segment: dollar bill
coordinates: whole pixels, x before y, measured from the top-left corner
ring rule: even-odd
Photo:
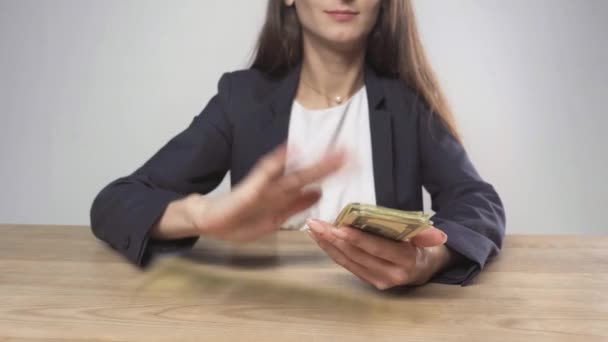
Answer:
[[[408,240],[420,232],[432,226],[433,222],[430,220],[430,216],[422,212],[416,211],[404,211],[372,205],[359,203],[351,203],[344,208],[338,216],[334,223],[336,227],[344,226],[348,226],[359,229],[376,235],[395,240]]]

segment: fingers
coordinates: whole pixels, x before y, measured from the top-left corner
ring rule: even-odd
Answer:
[[[252,204],[251,202],[272,207],[283,206],[294,199],[301,194],[301,190],[306,186],[321,180],[331,174],[337,171],[345,162],[345,152],[341,151],[332,152],[323,157],[320,161],[308,167],[287,175],[283,175],[285,169],[286,155],[286,148],[282,146],[263,158],[253,170],[245,182],[239,187],[241,196],[244,203]],[[260,198],[263,198],[262,204]]]
[[[342,227],[338,229],[331,230],[331,234],[359,248],[367,253],[395,264],[401,265],[405,267],[410,267],[415,256],[415,249],[409,242],[401,242],[389,240],[385,238],[380,237],[349,227]]]
[[[418,247],[432,247],[441,245],[447,242],[448,236],[442,231],[434,227],[426,229],[410,239],[410,243]]]
[[[374,279],[374,275],[372,275],[370,271],[366,269],[362,266],[351,260],[343,254],[340,250],[333,246],[329,243],[321,239],[316,238],[313,233],[308,233],[311,237],[328,256],[337,264],[343,267],[352,273],[359,278],[364,282],[375,286]]]
[[[393,263],[368,253],[344,240],[337,238],[330,241],[330,243],[341,251],[345,256],[366,268],[374,275],[374,279],[380,281],[380,287],[390,287],[407,283],[409,280],[409,276],[408,267]],[[410,262],[411,266],[413,266],[414,262]],[[404,261],[409,259],[403,257]]]
[[[300,196],[290,202],[283,211],[283,212],[279,217],[277,224],[280,224],[287,220],[290,217],[300,212],[309,208],[313,205],[318,202],[322,195],[321,191],[317,190],[309,190],[311,191],[302,192]]]
[[[319,191],[302,191],[305,186],[318,181],[338,170],[345,163],[345,152],[331,152],[314,165],[284,176],[286,157],[286,146],[281,146],[263,158],[256,166],[246,180],[232,192],[231,201],[224,209],[230,214],[230,224],[225,225],[222,234],[227,238],[235,240],[248,240],[275,231],[283,221],[287,220],[290,216],[311,206],[318,201],[321,195]],[[246,226],[250,229],[240,229]]]
[[[254,189],[259,189],[264,188],[264,186],[272,180],[282,176],[284,171],[287,155],[287,149],[285,145],[281,145],[271,152],[260,159],[252,171],[247,183],[249,185]]]
[[[415,254],[409,255],[416,252],[411,248],[407,249],[402,246],[402,251],[397,258],[401,262],[397,264],[378,257],[363,250],[336,235],[332,232],[342,231],[344,228],[337,229],[326,223],[314,220],[310,220],[308,224],[311,229],[311,235],[318,243],[321,248],[337,263],[346,268],[360,277],[367,280],[378,289],[386,289],[392,287],[409,283],[411,279],[411,271],[415,264]],[[393,242],[385,239],[384,243],[391,243]]]
[[[279,182],[279,186],[283,191],[288,192],[296,191],[307,185],[319,181],[340,169],[344,164],[346,160],[346,155],[344,151],[335,151],[329,153],[316,163],[308,167],[292,173],[283,177]]]
[[[309,191],[302,192],[299,196],[292,200],[283,209],[277,208],[272,213],[250,212],[239,219],[245,224],[226,227],[224,236],[221,238],[237,241],[250,241],[275,232],[280,228],[280,225],[293,215],[310,207],[320,199],[321,195],[320,191]],[[264,218],[259,215],[269,215]],[[250,225],[253,222],[259,222],[256,224]]]

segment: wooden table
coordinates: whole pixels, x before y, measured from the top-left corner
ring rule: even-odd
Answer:
[[[240,247],[216,242],[202,242],[184,258],[164,258],[144,273],[95,240],[87,227],[27,226],[2,225],[0,229],[0,341],[44,340],[63,341],[103,340],[114,341],[272,341],[276,340],[331,341],[608,341],[608,237],[524,236],[508,236],[501,257],[489,265],[472,286],[465,287],[431,284],[420,288],[378,292],[359,283],[355,278],[331,263],[302,232],[281,232],[277,236],[255,244]]]

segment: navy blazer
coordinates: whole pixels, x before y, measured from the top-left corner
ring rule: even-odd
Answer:
[[[255,69],[243,70],[225,74],[220,79],[217,93],[186,130],[176,136],[133,174],[116,180],[103,189],[96,198],[91,209],[92,230],[95,235],[123,254],[133,263],[144,265],[154,255],[163,251],[190,248],[198,238],[169,241],[156,241],[149,238],[150,231],[162,215],[169,203],[192,193],[206,194],[216,188],[229,170],[233,186],[246,176],[259,158],[287,140],[291,108],[299,82],[300,68],[295,68],[282,78],[274,79]],[[432,281],[466,285],[500,249],[505,229],[504,209],[499,197],[491,185],[482,180],[459,142],[430,111],[418,94],[397,78],[383,77],[367,66],[365,73],[365,82],[368,96],[375,190],[378,205],[405,210],[423,210],[422,189],[423,185],[431,195],[435,226],[448,234],[447,246],[464,257],[462,262],[436,276]]]

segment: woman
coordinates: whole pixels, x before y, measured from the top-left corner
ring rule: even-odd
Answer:
[[[259,39],[257,53],[250,69],[225,74],[219,81],[218,92],[186,130],[174,138],[136,172],[107,186],[96,198],[91,211],[92,228],[95,235],[123,253],[132,262],[141,265],[158,252],[191,247],[200,236],[236,241],[252,240],[276,232],[282,225],[298,227],[308,218],[311,236],[329,257],[365,282],[381,289],[402,285],[417,285],[432,281],[455,284],[468,284],[492,256],[498,254],[504,234],[505,217],[501,201],[491,185],[484,182],[475,170],[461,144],[452,116],[423,51],[417,31],[410,0],[270,0],[266,21]],[[394,242],[349,228],[336,229],[329,223],[346,203],[357,201],[405,210],[422,210],[422,185],[430,192],[433,202],[435,228],[429,229],[407,242]],[[212,198],[204,196],[216,187],[230,169],[233,188],[229,194]]]

